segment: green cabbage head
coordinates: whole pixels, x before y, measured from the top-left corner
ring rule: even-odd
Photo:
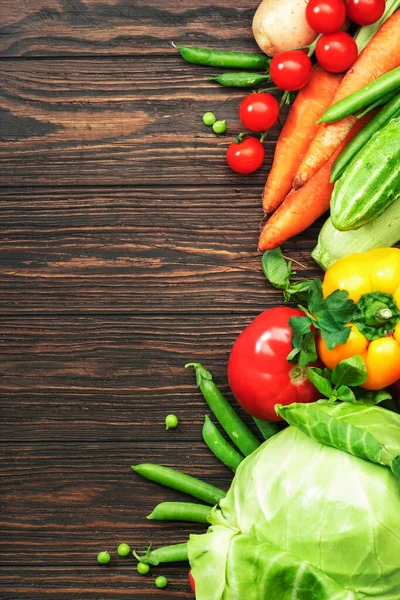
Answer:
[[[210,518],[211,526],[205,535],[191,535],[188,546],[192,573],[196,580],[196,600],[363,600],[400,600],[400,485],[396,475],[400,450],[400,415],[375,406],[343,404],[332,406],[322,402],[314,405],[294,405],[282,409],[284,416],[292,425],[270,439],[240,464],[227,495],[213,511]]]

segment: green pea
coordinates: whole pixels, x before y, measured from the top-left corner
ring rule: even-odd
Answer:
[[[217,134],[221,134],[225,132],[227,128],[225,119],[221,121],[216,121],[212,126],[213,131]]]
[[[129,555],[131,550],[129,545],[125,543],[121,543],[118,547],[117,550],[118,554],[123,557]]]
[[[167,586],[168,582],[167,578],[164,576],[159,576],[155,579],[155,583],[156,587],[160,588],[164,588]]]
[[[148,564],[139,562],[137,565],[137,569],[138,573],[142,575],[146,575],[149,571],[150,570],[150,566]]]
[[[109,563],[111,558],[109,553],[107,551],[103,551],[98,554],[97,559],[99,563],[100,564],[104,565]]]
[[[216,121],[216,117],[214,113],[210,112],[206,112],[203,116],[203,123],[207,126],[212,126]]]
[[[177,427],[178,423],[178,418],[173,414],[168,414],[165,419],[166,429],[173,429]]]

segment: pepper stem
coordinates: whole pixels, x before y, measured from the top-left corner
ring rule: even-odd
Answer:
[[[370,326],[378,326],[385,323],[390,320],[393,316],[393,312],[386,303],[379,300],[371,303],[366,309],[364,315],[366,324]]]
[[[392,311],[387,307],[382,307],[376,311],[375,318],[376,316],[377,321],[382,322],[384,322],[391,319],[393,315]]]
[[[358,313],[353,320],[353,323],[366,338],[371,341],[387,334],[392,331],[400,320],[400,311],[392,295],[381,292],[369,292],[362,295],[357,304]]]

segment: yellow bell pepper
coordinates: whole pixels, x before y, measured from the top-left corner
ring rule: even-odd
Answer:
[[[333,350],[329,350],[321,336],[318,337],[317,346],[319,356],[326,366],[332,370],[342,360],[355,355],[361,355],[367,368],[368,378],[363,387],[370,390],[378,390],[395,383],[400,377],[400,248],[380,248],[368,252],[352,254],[338,260],[327,270],[323,283],[324,298],[337,289],[346,290],[359,308],[359,316],[356,323],[351,323],[351,332],[346,343],[337,345]]]

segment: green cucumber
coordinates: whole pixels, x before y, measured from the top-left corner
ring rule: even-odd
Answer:
[[[400,116],[390,120],[384,127],[374,134],[361,150],[357,153],[335,185],[331,201],[331,218],[334,226],[341,231],[357,229],[368,223],[384,212],[392,203],[400,197]]]

